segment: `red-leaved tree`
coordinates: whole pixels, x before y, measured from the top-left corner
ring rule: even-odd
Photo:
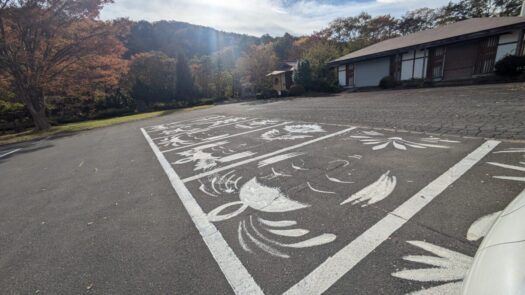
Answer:
[[[93,87],[110,87],[118,83],[118,79],[126,70],[126,63],[121,57],[125,50],[121,40],[127,29],[127,21],[104,22],[97,19],[100,9],[113,0],[0,0],[0,70],[9,76],[13,91],[26,105],[32,117],[36,130],[45,130],[50,128],[46,113],[46,94],[59,92],[71,95],[76,94],[89,93]]]

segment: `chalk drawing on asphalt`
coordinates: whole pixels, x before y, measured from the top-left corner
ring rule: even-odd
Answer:
[[[250,151],[246,151],[233,154],[233,150],[222,147],[230,142],[226,141],[220,141],[213,143],[207,144],[192,148],[177,154],[184,157],[172,163],[177,165],[195,162],[194,171],[201,170],[206,170],[215,167],[220,163],[226,163],[235,161],[241,159],[250,157],[256,154],[256,153]],[[215,151],[219,151],[218,148],[222,149],[221,155],[214,154],[214,147]],[[212,150],[210,151],[205,150]]]
[[[305,153],[301,152],[293,152],[291,153],[283,154],[279,155],[263,160],[258,163],[258,168],[262,168],[262,167],[277,163],[283,161],[294,158],[300,156],[305,155]]]
[[[473,262],[473,258],[467,255],[454,251],[423,241],[406,241],[411,245],[433,254],[432,256],[426,255],[412,255],[404,256],[403,260],[429,266],[428,268],[422,268],[406,269],[392,273],[392,276],[402,279],[419,282],[442,282],[443,284],[415,292],[410,294],[426,295],[439,294],[461,294],[462,286],[462,282]]]
[[[343,205],[349,203],[353,205],[360,204],[364,207],[371,205],[383,200],[389,196],[394,190],[397,184],[397,178],[394,176],[390,176],[390,171],[387,171],[377,180],[369,185],[358,192],[354,194],[340,204]]]
[[[496,220],[500,215],[502,211],[498,211],[484,216],[475,221],[469,228],[466,238],[470,241],[477,241],[481,239],[487,235],[490,229]]]
[[[293,211],[309,207],[310,205],[293,200],[289,198],[278,188],[266,186],[262,184],[254,177],[240,187],[239,196],[239,200],[222,205],[209,212],[208,217],[210,221],[215,222],[226,220],[234,217],[240,214],[244,211],[249,208],[259,211],[272,213]],[[225,214],[221,214],[222,211],[233,206],[239,206],[238,210]]]
[[[520,166],[516,165],[510,165],[501,163],[493,162],[487,162],[488,164],[502,168],[508,169],[514,171],[525,172],[525,162],[519,162]],[[517,181],[521,182],[525,182],[525,177],[517,176],[493,176],[493,178],[505,180]]]
[[[277,129],[273,129],[262,134],[261,137],[262,139],[267,141],[284,140],[293,140],[300,139],[309,138],[313,137],[312,133],[321,133],[326,132],[320,125],[316,124],[304,124],[300,125],[288,125],[284,127],[284,132]]]
[[[380,133],[376,132],[362,131],[361,134],[349,136],[351,137],[349,138],[359,140],[363,144],[372,146],[372,151],[381,150],[391,146],[395,149],[399,150],[406,151],[410,148],[420,149],[433,148],[447,149],[451,146],[439,144],[437,143],[461,143],[458,141],[456,141],[434,137],[423,138],[419,140],[420,142],[406,140],[401,137],[388,137]]]
[[[307,181],[307,185],[310,190],[317,193],[326,194],[336,194],[335,192],[327,191],[322,190],[314,188],[309,181],[308,183]]]
[[[332,242],[336,239],[336,235],[326,233],[310,238],[302,238],[310,233],[310,230],[299,228],[287,228],[297,224],[296,221],[288,220],[274,221],[257,218],[257,224],[254,223],[254,216],[250,215],[246,220],[242,220],[239,224],[238,231],[238,237],[241,247],[247,252],[253,253],[251,247],[249,247],[245,237],[257,248],[273,256],[283,258],[290,258],[289,250],[293,249],[308,248],[324,245]],[[277,240],[284,237],[288,240],[293,239],[302,239],[296,242],[281,242]]]

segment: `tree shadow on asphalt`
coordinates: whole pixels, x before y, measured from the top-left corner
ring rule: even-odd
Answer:
[[[27,142],[5,146],[0,149],[0,156],[13,151],[17,151],[1,157],[0,158],[0,164],[9,159],[13,157],[22,155],[23,154],[28,154],[33,152],[50,148],[54,147],[54,145],[50,143],[39,144],[41,141],[35,141],[31,142]]]

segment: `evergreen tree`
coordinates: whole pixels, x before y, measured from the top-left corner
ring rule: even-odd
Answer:
[[[307,60],[300,60],[298,63],[297,69],[294,73],[293,79],[294,83],[294,84],[298,84],[304,86],[305,89],[308,90],[311,88],[312,75],[311,71],[310,62]]]
[[[176,76],[176,93],[178,98],[189,101],[193,99],[194,95],[194,84],[193,86],[194,81],[186,57],[181,53],[177,54],[176,72],[175,70]]]

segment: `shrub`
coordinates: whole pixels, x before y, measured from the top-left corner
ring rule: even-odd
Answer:
[[[280,97],[287,97],[289,94],[289,92],[285,90],[284,90],[282,91],[281,92]]]
[[[305,89],[302,85],[296,84],[297,85],[292,85],[290,89],[289,94],[291,96],[300,96],[304,94],[305,93]]]
[[[267,98],[274,98],[279,96],[278,91],[277,91],[273,89],[267,89],[263,91],[263,93],[266,99]]]
[[[380,80],[379,87],[383,89],[390,89],[395,87],[397,83],[396,79],[394,77],[390,76],[385,76]]]
[[[321,92],[334,93],[339,91],[340,89],[340,85],[339,87],[338,81],[332,81],[329,79],[320,79],[312,81],[312,90]]]
[[[273,89],[266,89],[256,94],[256,99],[266,99],[278,97],[279,95],[277,91]]]
[[[32,126],[32,122],[31,117],[28,110],[23,104],[0,100],[0,132],[4,132],[10,130],[19,131]]]
[[[515,77],[519,75],[524,71],[525,65],[525,56],[510,55],[505,57],[499,61],[495,65],[495,70],[496,74],[501,76],[508,77]]]

